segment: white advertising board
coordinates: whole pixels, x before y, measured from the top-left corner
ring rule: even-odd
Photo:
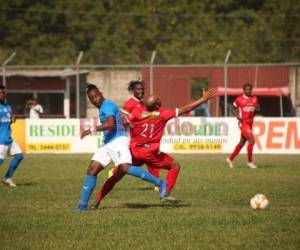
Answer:
[[[191,117],[180,117],[169,121],[165,129],[161,145],[161,150],[168,153],[231,153],[240,139],[240,132],[236,118],[213,118]],[[26,119],[26,153],[93,153],[96,149],[102,145],[102,134],[98,133],[85,137],[82,141],[80,138],[80,130],[96,126],[98,123],[97,119],[44,119],[34,120]],[[281,154],[300,154],[300,118],[267,118],[257,117],[253,126],[253,130],[256,142],[254,149],[254,153]]]

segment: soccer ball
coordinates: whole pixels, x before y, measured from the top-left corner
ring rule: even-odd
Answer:
[[[268,207],[269,202],[266,196],[262,194],[257,194],[251,198],[250,203],[251,207],[256,210],[264,209]]]

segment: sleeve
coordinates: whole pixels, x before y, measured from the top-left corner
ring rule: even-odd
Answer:
[[[40,104],[39,107],[39,112],[41,113],[45,112],[43,110],[43,108]]]
[[[177,108],[173,110],[167,109],[162,110],[160,114],[161,119],[166,120],[166,121],[171,119],[177,116],[178,116],[178,110]]]
[[[234,100],[233,105],[233,106],[237,108],[238,107],[240,106],[240,100],[239,102],[240,98],[238,97]]]
[[[128,101],[124,103],[123,108],[125,111],[130,112],[130,103]]]
[[[134,110],[131,114],[130,112],[129,115],[127,117],[130,122],[131,122],[135,121],[139,119],[139,114],[140,114],[138,110]]]

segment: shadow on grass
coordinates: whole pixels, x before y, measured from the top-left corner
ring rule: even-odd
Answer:
[[[176,204],[168,203],[152,204],[148,204],[130,203],[125,203],[124,206],[131,209],[143,209],[159,207],[164,208],[179,208],[188,207],[191,205],[187,204]]]
[[[17,186],[35,186],[39,184],[32,182],[25,182],[23,183],[17,183]]]
[[[154,191],[154,187],[142,187],[138,188],[138,190],[143,191]]]
[[[258,168],[276,168],[276,166],[272,165],[258,165]]]

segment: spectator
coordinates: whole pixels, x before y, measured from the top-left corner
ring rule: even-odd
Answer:
[[[44,113],[43,112],[43,107],[39,104],[38,103],[36,98],[31,98],[31,99],[27,101],[26,105],[26,109],[28,108],[30,109],[29,114],[29,118],[32,119],[38,119],[40,118],[40,114]]]

